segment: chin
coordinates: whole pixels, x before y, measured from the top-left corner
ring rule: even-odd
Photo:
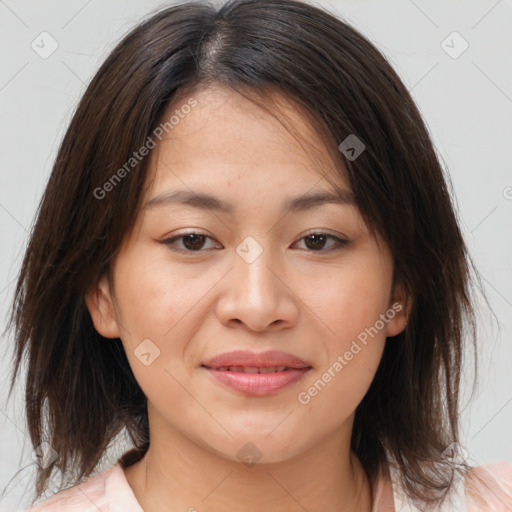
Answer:
[[[219,444],[212,444],[209,438],[208,449],[216,455],[232,462],[236,462],[248,467],[252,467],[256,464],[274,464],[284,462],[297,456],[298,447],[296,443],[290,443],[290,436],[286,435],[272,438],[267,437],[268,432],[266,430],[259,435],[250,436],[245,433],[238,436],[234,435],[234,439],[230,438],[228,444],[224,438]]]

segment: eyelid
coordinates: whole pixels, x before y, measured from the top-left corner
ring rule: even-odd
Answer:
[[[166,237],[163,239],[159,242],[170,247],[174,252],[191,254],[195,253],[199,254],[206,251],[202,249],[200,250],[194,251],[183,249],[171,248],[171,244],[188,235],[194,234],[203,236],[216,242],[217,244],[222,245],[218,242],[212,236],[198,228],[192,228],[187,231],[181,232],[176,233],[169,237]]]
[[[345,241],[349,241],[349,238],[345,235],[341,233],[337,232],[334,232],[334,233],[329,230],[324,229],[320,228],[314,228],[300,235],[298,239],[301,239],[305,237],[317,234],[318,235],[324,235],[333,237]]]
[[[321,235],[334,240],[335,242],[334,246],[326,249],[316,250],[318,251],[313,250],[303,249],[307,252],[313,254],[325,254],[339,250],[346,246],[350,244],[350,240],[343,235],[339,236],[319,229],[317,229],[301,235],[293,245],[304,240],[306,238],[313,235]]]
[[[314,250],[302,249],[307,252],[320,255],[325,254],[339,250],[350,244],[350,240],[344,235],[333,234],[327,231],[320,229],[314,229],[299,236],[292,246],[310,236],[315,235],[322,235],[335,241],[335,245],[325,249]],[[160,243],[168,246],[173,252],[189,254],[200,254],[212,249],[200,249],[196,251],[178,248],[172,248],[170,245],[188,235],[194,234],[203,236],[216,242],[222,246],[215,238],[198,228],[192,228],[184,232],[179,232],[160,241]]]

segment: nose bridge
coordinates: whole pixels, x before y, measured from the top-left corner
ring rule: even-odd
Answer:
[[[277,283],[272,283],[276,278],[274,274],[270,269],[278,264],[277,260],[268,242],[261,236],[257,239],[252,236],[248,236],[236,247],[235,270],[235,277],[238,291],[244,295],[244,299],[249,301],[270,300]]]

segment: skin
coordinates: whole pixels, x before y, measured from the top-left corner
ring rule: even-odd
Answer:
[[[144,459],[124,470],[127,479],[145,512],[162,511],[318,511],[371,512],[371,485],[357,457],[349,449],[355,409],[369,388],[382,355],[387,336],[394,336],[405,328],[405,307],[306,405],[297,400],[298,393],[306,391],[346,351],[361,332],[372,325],[395,303],[405,301],[400,286],[393,286],[393,257],[384,241],[372,238],[355,204],[324,204],[307,211],[284,214],[281,210],[283,199],[333,188],[319,171],[319,166],[350,192],[348,181],[337,174],[324,149],[320,163],[313,160],[274,117],[228,89],[215,85],[193,94],[198,103],[151,152],[146,200],[178,188],[208,193],[233,204],[234,214],[165,203],[141,211],[112,266],[114,288],[110,290],[106,276],[87,293],[87,304],[96,329],[105,337],[121,339],[134,375],[147,397],[151,444]],[[273,349],[287,351],[309,362],[314,368],[299,382],[271,396],[248,397],[217,382],[200,364],[234,348],[260,352]],[[235,251],[248,235],[254,238],[264,251],[250,264]],[[147,338],[161,351],[149,366],[143,365],[133,351]],[[294,109],[286,112],[306,138],[321,149],[321,141]],[[236,453],[249,441],[262,455],[254,466],[241,463]],[[160,241],[185,232],[198,232],[209,237],[198,243],[179,239],[171,247]],[[315,231],[350,240],[341,247],[330,237],[308,246],[304,237]]]

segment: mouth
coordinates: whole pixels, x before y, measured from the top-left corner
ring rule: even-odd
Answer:
[[[235,350],[233,351],[221,354],[207,361],[203,362],[202,366],[213,370],[222,371],[230,371],[248,373],[274,373],[297,369],[311,368],[312,364],[292,354],[286,352],[278,351],[255,352],[244,350]]]
[[[214,383],[220,383],[224,389],[228,388],[236,393],[248,396],[261,397],[276,394],[288,387],[299,382],[313,368],[310,363],[292,354],[280,351],[255,352],[243,350],[237,350],[219,355],[201,365],[213,379]]]
[[[233,372],[251,374],[258,374],[279,373],[298,369],[284,366],[268,367],[261,367],[227,366],[215,368],[204,365],[201,365],[208,369],[217,371],[222,372]]]
[[[302,380],[307,373],[312,369],[312,366],[304,366],[298,367],[281,365],[271,366],[246,366],[240,365],[218,366],[200,365],[212,377],[214,382],[220,384],[224,388],[246,396],[261,397],[275,395]]]

